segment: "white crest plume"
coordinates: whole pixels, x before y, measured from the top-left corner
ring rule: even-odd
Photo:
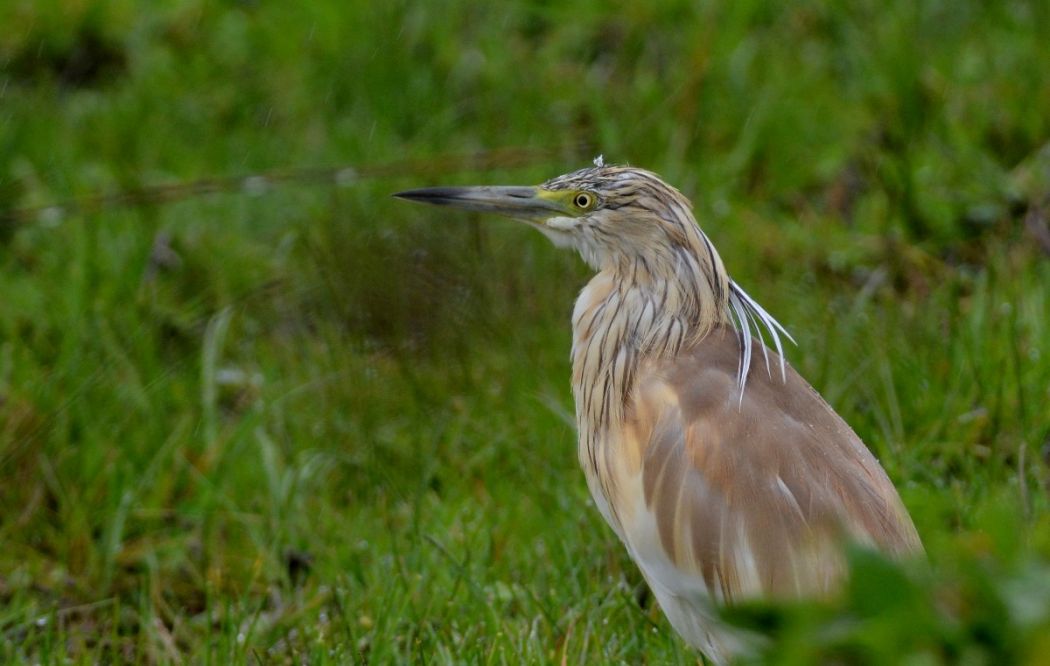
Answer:
[[[593,163],[595,167],[603,167],[604,163],[603,154],[599,154],[595,159],[594,157]]]

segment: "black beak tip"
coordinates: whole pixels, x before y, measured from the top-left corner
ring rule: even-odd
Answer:
[[[447,203],[456,199],[458,194],[453,188],[441,187],[428,187],[398,192],[393,194],[393,197],[405,200],[424,203],[437,204]]]

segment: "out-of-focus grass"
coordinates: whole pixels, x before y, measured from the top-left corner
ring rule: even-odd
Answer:
[[[900,489],[930,552],[929,567],[903,571],[859,555],[854,590],[829,607],[754,609],[739,621],[766,627],[774,638],[759,658],[774,661],[1044,663],[1050,626],[1045,585],[1049,556],[1050,263],[1022,219],[1045,225],[1050,129],[1050,7],[1041,2],[866,3],[652,2],[609,8],[600,3],[243,3],[7,2],[0,11],[0,211],[166,182],[321,165],[431,160],[423,175],[198,198],[0,225],[0,653],[5,661],[245,661],[694,662],[641,589],[638,573],[591,506],[575,462],[568,378],[568,312],[587,273],[576,260],[508,222],[438,213],[393,202],[390,191],[435,182],[536,182],[587,163],[582,147],[659,171],[689,195],[734,276],[789,327],[801,344],[788,355],[876,451]],[[528,166],[442,174],[443,156],[509,146],[546,151]]]

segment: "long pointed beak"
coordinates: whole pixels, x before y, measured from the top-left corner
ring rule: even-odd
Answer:
[[[542,196],[542,191],[532,187],[510,186],[477,186],[473,187],[432,187],[405,191],[392,195],[407,200],[468,210],[494,213],[518,219],[537,221],[565,214],[565,210],[555,201]]]

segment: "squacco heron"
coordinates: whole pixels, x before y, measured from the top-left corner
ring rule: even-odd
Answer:
[[[713,244],[697,224],[689,200],[654,174],[640,169],[602,164],[600,159],[591,167],[560,176],[536,187],[433,187],[396,194],[407,200],[506,215],[537,228],[559,246],[574,248],[597,273],[580,293],[573,312],[572,382],[578,431],[578,456],[596,505],[636,563],[676,632],[718,664],[744,649],[747,640],[718,621],[717,606],[754,598],[785,599],[828,595],[846,574],[842,546],[847,540],[878,549],[896,558],[923,550],[910,517],[882,467],[849,426],[784,359],[781,338],[787,331],[729,276]],[[764,327],[777,351],[764,346]],[[756,346],[765,364],[751,363]]]

